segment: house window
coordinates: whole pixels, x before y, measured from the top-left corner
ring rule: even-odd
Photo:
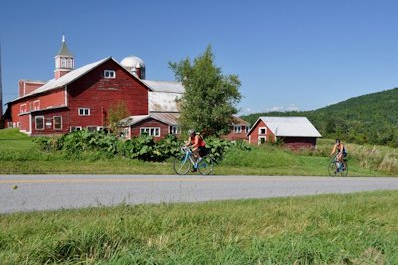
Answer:
[[[264,144],[266,141],[266,137],[264,136],[259,136],[258,139],[258,144]]]
[[[179,134],[180,132],[180,127],[178,126],[171,126],[171,128],[170,133],[173,134]]]
[[[25,104],[21,104],[20,107],[20,113],[26,113],[27,111],[27,105]]]
[[[90,116],[90,109],[88,108],[79,108],[78,111],[79,116]]]
[[[260,127],[259,130],[258,134],[259,132],[259,136],[261,133],[261,135],[265,135],[267,131],[267,128],[265,127]]]
[[[245,129],[245,133],[248,133],[250,130],[250,126],[246,126]]]
[[[97,126],[88,126],[87,129],[89,132],[96,132],[98,130]]]
[[[142,127],[140,128],[140,132],[141,136],[143,134],[148,134],[150,136],[159,137],[160,135],[160,127]]]
[[[7,125],[8,128],[13,128],[13,123],[12,122],[8,122]]]
[[[33,103],[33,110],[39,110],[40,108],[40,100],[35,100]]]
[[[42,116],[36,116],[35,119],[35,129],[38,130],[44,130],[44,117]]]
[[[234,133],[241,133],[242,131],[242,126],[234,126]]]
[[[54,116],[53,119],[53,129],[56,130],[61,130],[62,128],[62,116]]]
[[[104,77],[109,79],[113,79],[116,78],[116,72],[113,70],[104,70]]]
[[[70,129],[71,132],[75,131],[79,131],[83,129],[82,128],[81,126],[71,126]]]

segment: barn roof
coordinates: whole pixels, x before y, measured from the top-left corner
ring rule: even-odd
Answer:
[[[232,125],[249,126],[250,124],[250,123],[238,117],[234,116],[232,116]]]
[[[260,120],[263,121],[268,128],[276,136],[301,137],[322,137],[318,131],[309,120],[305,117],[259,117],[249,132],[248,135],[252,132]]]
[[[163,113],[151,113],[147,115],[137,115],[128,117],[120,121],[120,124],[122,124],[122,126],[131,126],[148,119],[151,118],[172,126],[174,125],[178,125],[178,119],[180,115],[179,113],[175,113],[165,112]]]
[[[22,97],[17,98],[10,102],[13,102],[26,97],[60,88],[74,81],[97,67],[105,62],[109,60],[112,60],[119,65],[124,69],[118,62],[111,57],[107,57],[103,59],[93,63],[85,65],[70,72],[64,75],[57,79],[52,79],[50,80],[42,86],[36,89],[30,93],[25,95]],[[153,88],[149,87],[146,83],[142,83],[149,88],[147,89],[151,90]],[[145,80],[137,79],[141,82]]]
[[[14,101],[33,95],[40,93],[46,92],[54,89],[59,88],[70,83],[100,65],[106,61],[113,58],[109,57],[108,57],[99,61],[83,66],[72,71],[68,73],[57,79],[52,79],[42,86],[38,88],[30,93],[16,99],[12,101]]]
[[[145,80],[141,80],[144,84],[148,86],[152,91],[157,92],[162,92],[177,93],[181,93],[181,94],[185,92],[184,88],[180,82],[166,81],[161,81]]]

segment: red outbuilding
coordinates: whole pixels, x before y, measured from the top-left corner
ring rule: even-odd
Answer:
[[[259,117],[250,130],[247,135],[251,144],[260,144],[268,142],[273,142],[280,141],[287,147],[294,150],[297,150],[302,148],[315,149],[317,138],[322,137],[318,131],[306,117]]]

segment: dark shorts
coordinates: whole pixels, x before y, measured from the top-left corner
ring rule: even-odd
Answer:
[[[206,146],[202,147],[199,147],[198,150],[200,156],[202,157],[207,155],[208,153],[208,148],[207,150]]]

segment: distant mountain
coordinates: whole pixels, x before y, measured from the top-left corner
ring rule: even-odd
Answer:
[[[252,124],[261,116],[306,116],[320,132],[325,138],[339,138],[346,141],[360,143],[378,144],[398,147],[398,88],[352,98],[342,102],[312,111],[275,112],[259,113],[247,115],[240,117]]]

